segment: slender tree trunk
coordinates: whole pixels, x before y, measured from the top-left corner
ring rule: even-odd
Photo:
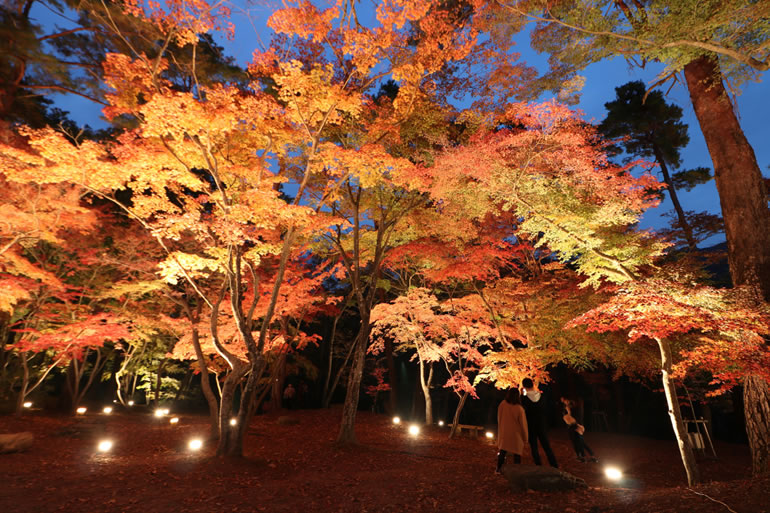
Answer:
[[[459,423],[460,415],[468,396],[468,392],[464,392],[461,397],[455,412],[452,425],[449,436],[450,439],[455,437],[457,431],[457,427]]]
[[[160,398],[161,382],[162,372],[168,360],[164,359],[160,364],[157,371],[156,378],[156,384],[154,393],[155,397],[154,401],[157,408],[160,404]]]
[[[398,377],[396,374],[395,361],[393,355],[393,343],[388,339],[385,343],[385,352],[388,371],[390,388],[389,395],[389,401],[390,413],[392,415],[396,415],[398,410]]]
[[[199,334],[197,327],[193,327],[192,332],[192,343],[195,350],[196,356],[201,377],[201,388],[208,405],[209,410],[211,437],[215,439],[219,437],[219,425],[218,420],[219,406],[215,395],[212,390],[210,382],[209,374],[200,343]]]
[[[691,486],[700,482],[699,471],[686,429],[683,422],[674,382],[671,376],[672,368],[672,355],[670,346],[668,341],[664,339],[657,339],[661,357],[662,382],[669,410],[669,414],[674,432],[679,448],[682,461],[687,475],[688,485]]]
[[[432,406],[430,391],[430,387],[433,375],[433,367],[432,363],[428,364],[428,378],[425,377],[425,364],[421,358],[419,358],[420,385],[421,385],[425,403],[425,424],[430,425],[433,423]]]
[[[684,71],[692,103],[711,156],[725,225],[730,270],[733,286],[747,285],[753,288],[764,301],[770,301],[770,212],[767,205],[767,193],[755,155],[742,130],[723,84],[722,75],[716,60],[708,56],[703,56],[687,64]],[[746,422],[747,432],[752,452],[754,472],[768,473],[770,469],[767,463],[770,458],[770,423]],[[767,383],[756,376],[752,376],[746,404],[761,404],[770,394]]]
[[[327,397],[331,378],[333,365],[334,345],[336,334],[336,330],[338,322],[341,316],[341,312],[339,315],[335,316],[330,337],[329,344],[327,370],[323,387],[322,398],[323,407],[327,407],[328,405]]]
[[[653,143],[653,150],[657,161],[660,166],[662,175],[667,186],[667,191],[677,214],[679,227],[683,230],[690,251],[697,251],[697,244],[693,234],[692,228],[686,218],[685,213],[679,201],[675,186],[668,169],[667,165],[657,144]]]
[[[337,442],[344,444],[351,444],[356,443],[355,431],[354,427],[359,398],[360,388],[370,327],[368,314],[362,316],[360,329],[356,340],[352,365],[348,378],[348,383]]]
[[[22,363],[23,374],[22,376],[21,389],[18,394],[16,408],[16,414],[21,415],[23,408],[23,404],[28,393],[29,379],[29,369],[28,362],[26,356],[26,352],[22,352],[19,356],[20,356]]]
[[[322,406],[325,408],[328,408],[337,386],[342,375],[345,369],[352,354],[356,347],[356,343],[354,342],[349,349],[343,362],[338,371],[332,384],[323,400]]]

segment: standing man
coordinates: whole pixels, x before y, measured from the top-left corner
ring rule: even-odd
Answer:
[[[528,427],[528,435],[531,452],[535,465],[542,465],[538,448],[538,439],[539,439],[550,465],[555,468],[558,468],[558,464],[549,443],[546,431],[547,426],[546,415],[546,406],[541,399],[541,393],[534,386],[533,381],[529,378],[525,378],[522,383],[524,390],[521,402],[525,410]]]

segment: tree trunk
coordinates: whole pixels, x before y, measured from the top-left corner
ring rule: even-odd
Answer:
[[[762,176],[753,150],[745,137],[723,84],[721,72],[717,60],[704,55],[687,64],[684,69],[691,100],[714,165],[715,179],[719,194],[727,241],[730,272],[734,286],[747,285],[753,288],[764,301],[770,301],[770,212],[767,205],[767,195]],[[755,472],[768,472],[767,462],[770,458],[767,423],[747,422],[747,432],[751,447]],[[754,403],[761,397],[767,398],[770,394],[767,383],[755,376],[751,378],[753,391],[750,397]]]
[[[449,436],[450,439],[456,435],[457,427],[459,423],[460,415],[468,396],[468,392],[464,392],[459,402],[455,412],[452,425]]]
[[[200,343],[199,334],[197,327],[193,327],[192,332],[192,343],[194,347],[201,377],[201,388],[208,405],[209,409],[211,437],[215,439],[219,437],[219,425],[218,420],[219,406],[215,395],[212,390],[210,382],[209,375],[205,360]]]
[[[23,404],[28,393],[29,379],[29,370],[28,361],[26,357],[27,352],[21,352],[19,356],[22,362],[22,366],[23,372],[21,386],[17,399],[16,410],[16,415],[21,415],[23,408]]]
[[[233,406],[235,395],[235,391],[246,373],[248,366],[239,361],[235,361],[235,366],[225,379],[222,389],[219,413],[219,440],[216,452],[217,456],[233,456],[238,457],[242,455],[242,435],[240,429],[234,429],[230,424],[230,420],[233,416]]]
[[[666,339],[657,339],[661,357],[662,382],[669,409],[669,414],[674,432],[679,448],[683,464],[687,475],[688,485],[691,486],[698,483],[700,480],[699,472],[695,458],[682,417],[674,383],[671,377],[672,365],[672,357],[670,345]]]
[[[354,427],[356,414],[359,400],[360,386],[362,378],[366,351],[369,334],[369,326],[368,315],[362,316],[361,323],[361,327],[355,343],[354,355],[351,369],[348,378],[348,383],[337,442],[343,444],[351,444],[356,443],[355,431]]]
[[[753,471],[754,475],[767,474],[770,470],[770,422],[770,392],[766,383],[760,376],[748,375],[744,381],[744,389],[743,394],[746,425],[752,456]]]
[[[349,349],[343,362],[338,371],[332,384],[323,400],[322,405],[323,408],[328,408],[337,386],[341,377],[356,346],[356,343],[354,342]]]
[[[657,161],[660,166],[662,175],[667,186],[667,190],[678,217],[680,227],[683,231],[690,251],[697,251],[697,244],[693,235],[692,229],[686,218],[685,213],[679,201],[675,186],[669,172],[665,161],[657,144],[653,143],[653,150]]]
[[[767,197],[761,173],[755,155],[740,126],[722,81],[722,76],[717,62],[709,57],[703,56],[685,65],[685,75],[694,109],[709,150],[714,167],[716,185],[719,193],[726,234],[731,275],[734,285],[753,285],[761,290],[765,301],[770,300],[770,212],[767,206]]]
[[[421,357],[419,359],[420,383],[424,397],[425,407],[425,424],[430,425],[433,423],[432,408],[432,404],[430,392],[430,387],[433,375],[433,369],[432,362],[429,366],[429,371],[428,378],[425,377],[425,365]]]
[[[398,377],[396,374],[395,361],[393,355],[393,345],[390,340],[386,340],[385,345],[385,352],[388,371],[390,388],[389,395],[389,407],[390,411],[388,413],[391,415],[397,415],[398,409]]]
[[[157,371],[156,378],[156,384],[154,393],[155,397],[154,401],[157,408],[160,404],[160,392],[161,388],[162,376],[162,372],[168,360],[164,359],[160,364]]]

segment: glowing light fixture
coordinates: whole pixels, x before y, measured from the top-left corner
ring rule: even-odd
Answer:
[[[201,449],[203,445],[203,443],[201,439],[196,439],[189,440],[188,447],[189,449],[193,451],[197,451]]]
[[[415,436],[419,435],[420,431],[420,430],[419,426],[415,425],[410,425],[408,431],[410,435]]]
[[[230,425],[233,426],[237,425],[237,419],[233,418],[230,421]]]
[[[179,422],[179,418],[177,417],[173,417],[170,419],[170,423],[173,424],[177,424]]]
[[[164,415],[168,415],[170,412],[171,411],[167,408],[165,408],[160,411],[162,411]]]
[[[154,412],[154,416],[157,417],[163,417],[165,414],[165,410],[161,409],[156,409]]]
[[[80,407],[76,409],[76,413],[81,415],[86,413],[87,409],[86,407]]]
[[[445,423],[444,422],[443,420],[439,420],[438,422],[438,426],[443,427]]]
[[[112,413],[113,409],[113,408],[108,406],[103,408],[103,413],[108,415]]]
[[[392,420],[394,424],[400,424],[401,421],[400,417],[396,416]]]
[[[617,481],[621,479],[623,475],[620,469],[613,467],[606,467],[604,471],[607,478],[614,481]]]
[[[491,439],[495,438],[494,437],[494,433],[490,431],[487,431],[486,434],[486,438]]]
[[[23,405],[24,408],[31,408],[33,404],[32,402],[26,401],[28,402],[24,402]]]
[[[103,453],[108,452],[112,449],[114,443],[110,440],[103,440],[101,441],[100,441],[97,447],[98,451]]]
[[[133,406],[135,404],[133,400],[129,400],[127,404],[129,405],[127,406]]]

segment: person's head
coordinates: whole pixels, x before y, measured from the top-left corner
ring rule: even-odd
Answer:
[[[510,388],[507,392],[505,399],[507,403],[514,404],[521,404],[521,399],[518,390],[514,388]]]
[[[534,385],[533,381],[529,378],[525,378],[522,382],[522,386],[526,389],[532,389]]]

